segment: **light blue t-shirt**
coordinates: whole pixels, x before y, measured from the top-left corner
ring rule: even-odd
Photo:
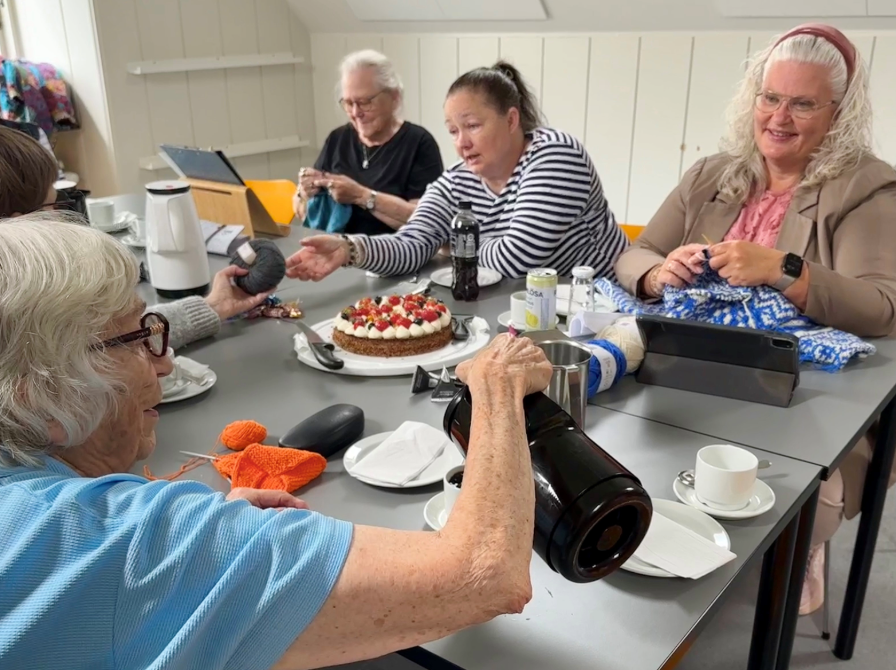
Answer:
[[[223,495],[198,482],[151,482],[131,474],[117,474],[93,479],[80,477],[62,463],[48,458],[43,469],[0,468],[0,668],[39,670],[199,669],[268,670],[312,621],[328,597],[344,565],[351,542],[352,525],[304,510],[261,510],[244,501],[226,501]]]

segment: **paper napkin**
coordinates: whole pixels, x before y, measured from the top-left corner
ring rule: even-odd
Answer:
[[[737,557],[735,554],[702,537],[696,533],[654,511],[650,526],[646,535],[634,555],[646,563],[665,570],[677,576],[692,579],[699,579]]]
[[[202,386],[204,386],[210,382],[210,367],[200,363],[192,359],[182,356],[176,356],[175,363],[186,379]]]
[[[417,422],[406,421],[379,445],[363,457],[351,470],[351,474],[387,484],[403,486],[414,480],[436,460],[450,444],[446,435],[441,431],[431,426]]]

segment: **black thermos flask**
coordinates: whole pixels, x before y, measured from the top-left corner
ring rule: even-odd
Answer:
[[[536,501],[533,547],[537,554],[554,570],[570,581],[584,583],[598,580],[613,572],[632,555],[646,534],[652,515],[652,502],[637,478],[590,439],[563,409],[541,392],[527,396],[524,402],[527,433],[534,477]],[[467,454],[472,415],[472,399],[467,387],[462,387],[448,405],[444,418],[444,431]]]

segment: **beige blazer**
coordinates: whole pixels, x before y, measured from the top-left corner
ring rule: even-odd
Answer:
[[[802,188],[797,191],[785,216],[776,245],[776,249],[800,255],[808,262],[810,286],[805,314],[818,323],[847,331],[862,337],[886,336],[896,331],[896,170],[879,159],[868,156],[857,167],[815,188]],[[677,247],[690,243],[705,243],[704,236],[714,242],[722,241],[741,211],[742,203],[730,201],[719,193],[717,183],[728,159],[723,153],[697,161],[667,198],[636,242],[618,258],[615,268],[620,284],[633,294],[637,292],[640,279]]]

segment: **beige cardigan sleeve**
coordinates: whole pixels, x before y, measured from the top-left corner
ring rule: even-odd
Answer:
[[[615,270],[619,284],[632,295],[637,295],[641,278],[655,266],[661,264],[669,253],[682,245],[686,230],[686,203],[693,187],[700,175],[706,163],[706,159],[702,159],[689,169],[680,182],[665,200],[636,241],[619,256],[615,265]]]
[[[889,336],[896,328],[896,184],[890,184],[874,193],[842,218],[832,236],[831,257],[832,270],[819,263],[809,262],[809,287],[807,304],[804,314],[818,323],[843,330],[861,337]]]

